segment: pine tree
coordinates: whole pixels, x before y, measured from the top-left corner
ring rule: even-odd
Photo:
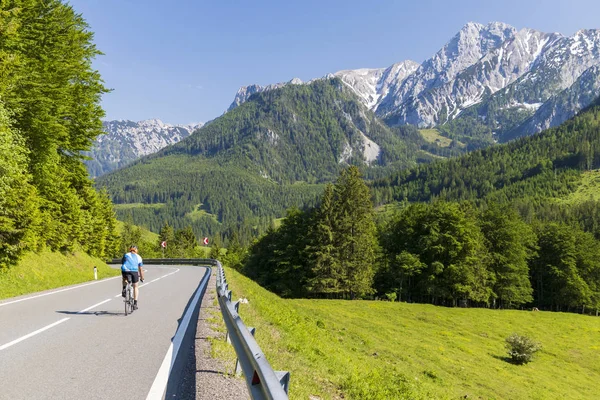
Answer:
[[[177,248],[175,240],[175,234],[173,228],[166,222],[165,222],[159,233],[159,237],[158,244],[159,248],[161,246],[162,242],[166,242],[166,248],[164,248],[164,257],[169,258],[174,258],[177,253]]]
[[[362,179],[359,168],[352,166],[341,172],[340,176],[335,185],[334,192],[335,199],[334,206],[335,211],[334,224],[334,244],[341,270],[341,290],[349,294],[350,298],[360,297],[372,293],[372,288],[374,273],[375,254],[377,246],[376,235],[376,230],[373,218],[373,209],[369,189]]]
[[[307,285],[307,290],[314,295],[317,294],[338,294],[341,290],[341,283],[342,277],[339,264],[336,253],[334,231],[335,216],[334,203],[334,189],[332,184],[326,186],[319,208],[317,210],[311,230],[308,247],[306,249],[311,267],[311,276],[308,280]]]
[[[16,263],[23,251],[37,249],[40,224],[39,201],[36,190],[31,184],[31,178],[25,168],[27,164],[27,152],[22,141],[17,134],[10,129],[8,115],[0,102],[0,269],[10,266]]]
[[[216,236],[213,241],[211,248],[209,257],[216,260],[220,260],[221,258],[221,244],[220,237]]]

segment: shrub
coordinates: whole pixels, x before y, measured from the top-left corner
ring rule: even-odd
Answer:
[[[541,349],[541,345],[526,336],[522,336],[514,333],[507,338],[506,339],[506,347],[511,360],[516,364],[524,364],[531,361],[535,352],[539,351]]]
[[[388,300],[388,301],[395,302],[397,298],[397,294],[394,292],[389,292],[391,293],[386,293],[385,295]]]

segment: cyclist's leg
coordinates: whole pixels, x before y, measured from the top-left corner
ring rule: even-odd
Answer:
[[[123,271],[122,272],[122,297],[125,297],[125,290],[127,283],[127,273]]]
[[[136,303],[138,299],[138,294],[139,290],[138,288],[139,274],[138,272],[133,272],[131,273],[134,291],[134,299]]]

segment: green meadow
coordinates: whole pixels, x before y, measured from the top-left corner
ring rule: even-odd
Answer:
[[[437,129],[420,129],[419,132],[423,138],[427,141],[431,143],[437,143],[441,147],[448,147],[452,143],[452,139],[441,135]],[[459,142],[460,147],[465,145]]]
[[[447,308],[428,305],[378,301],[296,300],[281,299],[228,267],[226,274],[234,299],[245,297],[250,303],[240,305],[240,314],[246,325],[256,327],[256,338],[274,370],[287,370],[291,372],[290,399],[453,399],[466,398],[489,399],[599,399],[598,383],[600,377],[600,318],[575,314],[506,310]],[[542,349],[529,364],[519,366],[508,362],[504,339],[514,332],[541,342]]]
[[[47,251],[27,253],[17,265],[7,269],[0,269],[0,299],[46,290],[93,280],[94,276],[94,265],[98,268],[98,279],[120,275],[120,270],[110,268],[104,261],[92,257],[81,251],[66,255],[60,253]]]

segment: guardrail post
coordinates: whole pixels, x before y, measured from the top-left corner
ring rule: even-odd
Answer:
[[[290,373],[287,371],[275,371],[275,373],[281,384],[286,394],[288,394],[289,385],[290,377]]]

